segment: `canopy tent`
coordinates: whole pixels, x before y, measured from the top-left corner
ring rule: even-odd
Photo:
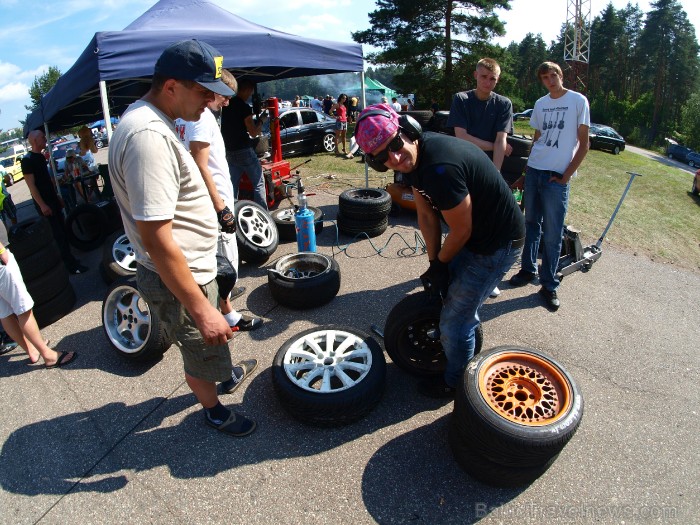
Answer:
[[[91,123],[86,127],[93,129],[91,128],[101,128],[105,126],[105,119],[101,119]],[[110,122],[115,125],[118,123],[119,119],[116,117],[111,117]]]
[[[161,0],[121,31],[97,32],[76,62],[41,100],[38,108],[27,117],[24,129],[25,134],[44,125],[52,132],[103,118],[106,122],[110,113],[121,114],[131,102],[143,95],[148,89],[156,60],[167,46],[179,40],[197,38],[212,45],[224,55],[224,66],[238,78],[245,77],[257,82],[285,78],[347,72],[363,71],[362,45],[304,38],[268,28],[248,21],[229,12],[206,0]]]
[[[389,99],[398,95],[396,91],[384,85],[380,82],[369,77],[365,77],[364,80],[365,90],[368,92],[375,92],[387,97]],[[345,89],[343,91],[350,94],[359,93],[363,90],[361,85],[356,85]]]

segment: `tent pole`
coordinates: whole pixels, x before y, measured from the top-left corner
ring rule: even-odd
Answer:
[[[365,84],[364,69],[361,73],[361,80],[362,102],[362,109],[366,108],[366,101]],[[365,187],[369,189],[369,178],[368,165],[365,161],[365,177],[366,183]]]
[[[56,163],[53,154],[53,146],[51,145],[49,131],[47,122],[44,122],[44,132],[47,139],[47,144],[46,148],[49,153],[49,160],[52,172],[52,175],[57,173]],[[61,196],[60,188],[58,182],[57,176],[51,176],[57,195]]]
[[[112,139],[112,132],[111,117],[108,103],[106,81],[101,80],[99,83],[100,94],[104,118],[106,132],[107,132],[108,143],[111,143]]]

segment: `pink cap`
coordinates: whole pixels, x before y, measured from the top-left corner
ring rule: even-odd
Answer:
[[[386,141],[394,136],[399,128],[399,116],[393,108],[387,104],[376,104],[366,107],[360,114],[356,127],[354,136],[361,148],[366,153],[370,153]],[[364,116],[371,112],[377,113]]]

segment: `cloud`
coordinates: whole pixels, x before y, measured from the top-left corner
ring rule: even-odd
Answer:
[[[0,87],[0,103],[12,101],[21,101],[29,99],[28,91],[30,87],[28,85],[20,82],[14,82],[1,86]]]

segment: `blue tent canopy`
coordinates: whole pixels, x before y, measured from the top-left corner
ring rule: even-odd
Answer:
[[[24,133],[40,128],[46,123],[50,131],[60,130],[104,118],[99,87],[101,80],[106,82],[110,114],[121,114],[129,104],[144,94],[148,89],[156,60],[168,45],[183,39],[196,38],[211,44],[224,55],[224,66],[238,78],[245,77],[257,82],[286,78],[363,70],[362,45],[304,38],[255,24],[233,14],[206,0],[161,0],[122,31],[98,32],[73,66],[59,78],[56,84],[41,100],[39,108],[29,115],[25,123]]]

